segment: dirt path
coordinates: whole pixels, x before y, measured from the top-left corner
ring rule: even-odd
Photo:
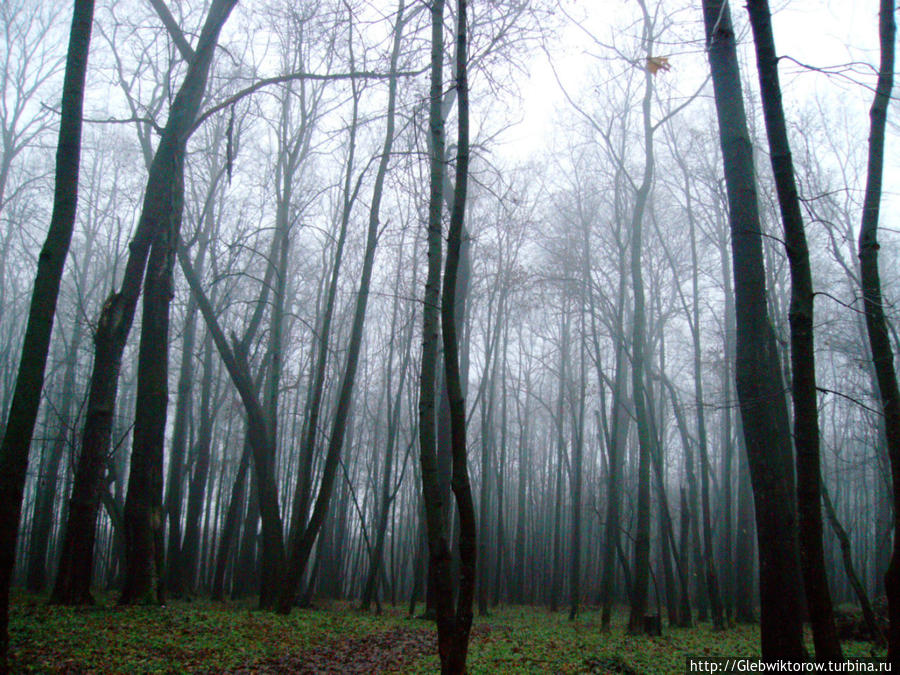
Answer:
[[[296,654],[287,655],[230,671],[233,675],[270,674],[298,674],[302,675],[343,673],[352,674],[397,673],[419,658],[436,651],[436,636],[432,630],[397,627],[386,632],[373,634],[360,638],[337,640],[328,645]]]

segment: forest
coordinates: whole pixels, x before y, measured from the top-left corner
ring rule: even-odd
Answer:
[[[0,672],[101,673],[681,673],[739,656],[770,663],[891,668],[900,663],[900,395],[896,370],[898,254],[894,4],[888,0],[849,3],[679,0],[4,0],[0,13]]]

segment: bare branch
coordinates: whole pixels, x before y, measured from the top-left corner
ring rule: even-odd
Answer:
[[[148,0],[158,15],[164,25],[182,57],[188,63],[194,59],[194,51],[186,39],[183,33],[168,8],[162,0]]]

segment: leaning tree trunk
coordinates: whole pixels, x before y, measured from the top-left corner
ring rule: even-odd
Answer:
[[[750,0],[748,6],[756,51],[760,85],[771,160],[785,235],[785,245],[791,273],[791,295],[789,316],[791,339],[792,396],[794,412],[794,440],[796,455],[800,558],[810,621],[812,625],[816,656],[819,661],[839,661],[843,659],[835,624],[825,567],[822,533],[818,414],[814,351],[813,316],[814,295],[807,242],[796,185],[782,102],[768,0]]]
[[[867,331],[884,414],[885,432],[890,462],[894,510],[894,537],[889,567],[885,575],[885,586],[889,613],[888,658],[894,667],[900,667],[900,516],[900,398],[887,322],[884,312],[878,261],[877,231],[881,197],[886,119],[893,83],[896,26],[894,16],[894,3],[889,0],[881,0],[879,26],[881,56],[876,94],[870,110],[870,128],[867,181],[858,246],[863,297]]]
[[[350,416],[357,369],[378,239],[380,204],[393,135],[393,110],[390,110],[384,150],[373,190],[374,197],[370,210],[363,264],[348,343],[346,363],[339,388],[331,434],[326,452],[319,491],[308,522],[292,521],[287,572],[279,595],[277,609],[281,613],[288,613],[294,602],[301,578],[307,566],[312,549],[327,514]],[[392,69],[396,68],[399,42],[395,43],[392,59]],[[395,34],[398,41],[402,15],[402,5]],[[350,203],[345,201],[344,219],[349,218]],[[355,112],[358,95],[354,84],[354,124],[356,120]],[[300,519],[305,516],[302,510],[295,509],[293,516]],[[393,90],[388,96],[392,103],[394,95]],[[395,79],[391,80],[391,88],[396,87]],[[352,154],[348,175],[352,166]]]
[[[168,401],[168,342],[170,305],[174,292],[174,267],[182,220],[184,197],[184,180],[187,133],[181,133],[178,150],[173,154],[174,170],[171,179],[171,198],[151,246],[144,282],[141,331],[139,345],[135,418],[127,496],[124,513],[126,549],[124,586],[119,600],[120,604],[164,604],[163,457]],[[221,5],[210,8],[210,18],[222,14],[213,26],[216,37],[237,0],[223,0]],[[216,43],[213,38],[210,42],[210,52]]]
[[[858,576],[854,567],[850,538],[840,522],[827,489],[823,482],[822,489],[822,497],[828,521],[839,543],[844,570],[852,589],[858,600],[868,629],[873,642],[884,644],[884,636],[878,626],[872,606],[865,589]]]
[[[75,223],[80,155],[83,100],[94,5],[93,0],[75,0],[63,86],[61,114],[56,160],[56,173],[53,208],[49,230],[39,258],[13,397],[0,450],[0,579],[0,664],[5,664],[8,645],[7,631],[9,591],[15,560],[16,540],[22,504],[29,452],[40,402],[47,358],[62,275]]]
[[[102,487],[102,473],[108,452],[122,356],[133,320],[151,244],[172,216],[172,205],[181,201],[175,195],[183,184],[183,163],[184,153],[204,92],[218,34],[237,0],[216,0],[207,16],[194,57],[170,109],[169,118],[150,168],[141,215],[131,244],[120,291],[110,295],[101,312],[94,338],[95,352],[81,450],[77,464],[60,564],[52,599],[63,604],[89,604],[93,602],[90,592],[96,523]]]
[[[269,562],[269,571],[273,578],[281,578],[284,572],[285,550],[273,461],[275,446],[275,439],[257,393],[258,387],[251,376],[245,344],[237,342],[232,349],[219,323],[214,308],[204,293],[199,280],[184,249],[179,246],[177,252],[180,264],[213,340],[245,408],[247,421],[247,442],[252,451],[256,490],[262,527],[263,550]],[[255,331],[253,325],[246,335],[251,336]]]
[[[767,310],[766,285],[751,143],[747,129],[734,36],[728,5],[725,0],[703,0],[703,11],[718,120],[731,227],[736,319],[736,382],[748,459],[754,491],[760,563],[761,638],[763,659],[803,659],[800,583],[801,579],[797,549],[791,438],[776,345]]]

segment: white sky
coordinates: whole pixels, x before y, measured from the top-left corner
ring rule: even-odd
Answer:
[[[773,5],[773,22],[778,52],[811,66],[824,68],[854,61],[863,61],[878,65],[877,0],[788,0]],[[531,79],[523,89],[522,113],[523,123],[510,130],[504,138],[512,155],[530,152],[543,141],[566,104],[544,53],[536,51],[529,66]],[[827,97],[840,96],[848,103],[858,102],[864,117],[872,100],[872,92],[839,76],[829,76],[804,69],[785,60],[780,67],[781,81],[787,108],[816,93]],[[585,53],[590,47],[584,32],[573,26],[567,26],[559,43],[552,49],[557,71],[570,93],[578,90],[595,58]],[[602,39],[607,39],[614,31],[615,17],[622,14],[623,6],[630,5],[629,14],[634,11],[634,3],[626,0],[594,0],[584,26]],[[684,48],[672,47],[672,72],[665,77],[683,76],[685,66],[692,71],[708,67],[698,44],[689,44]],[[693,15],[681,11],[677,19],[695,22],[688,29],[695,39],[702,28],[699,2]],[[732,2],[733,17],[739,29],[746,28],[746,12],[742,4]],[[874,76],[863,67],[847,75],[874,85]],[[741,37],[745,48],[751,48],[748,28]],[[696,78],[684,78],[690,94],[695,86]],[[748,63],[753,64],[752,51],[748,51]],[[744,77],[755,77],[755,73],[744,72]]]

